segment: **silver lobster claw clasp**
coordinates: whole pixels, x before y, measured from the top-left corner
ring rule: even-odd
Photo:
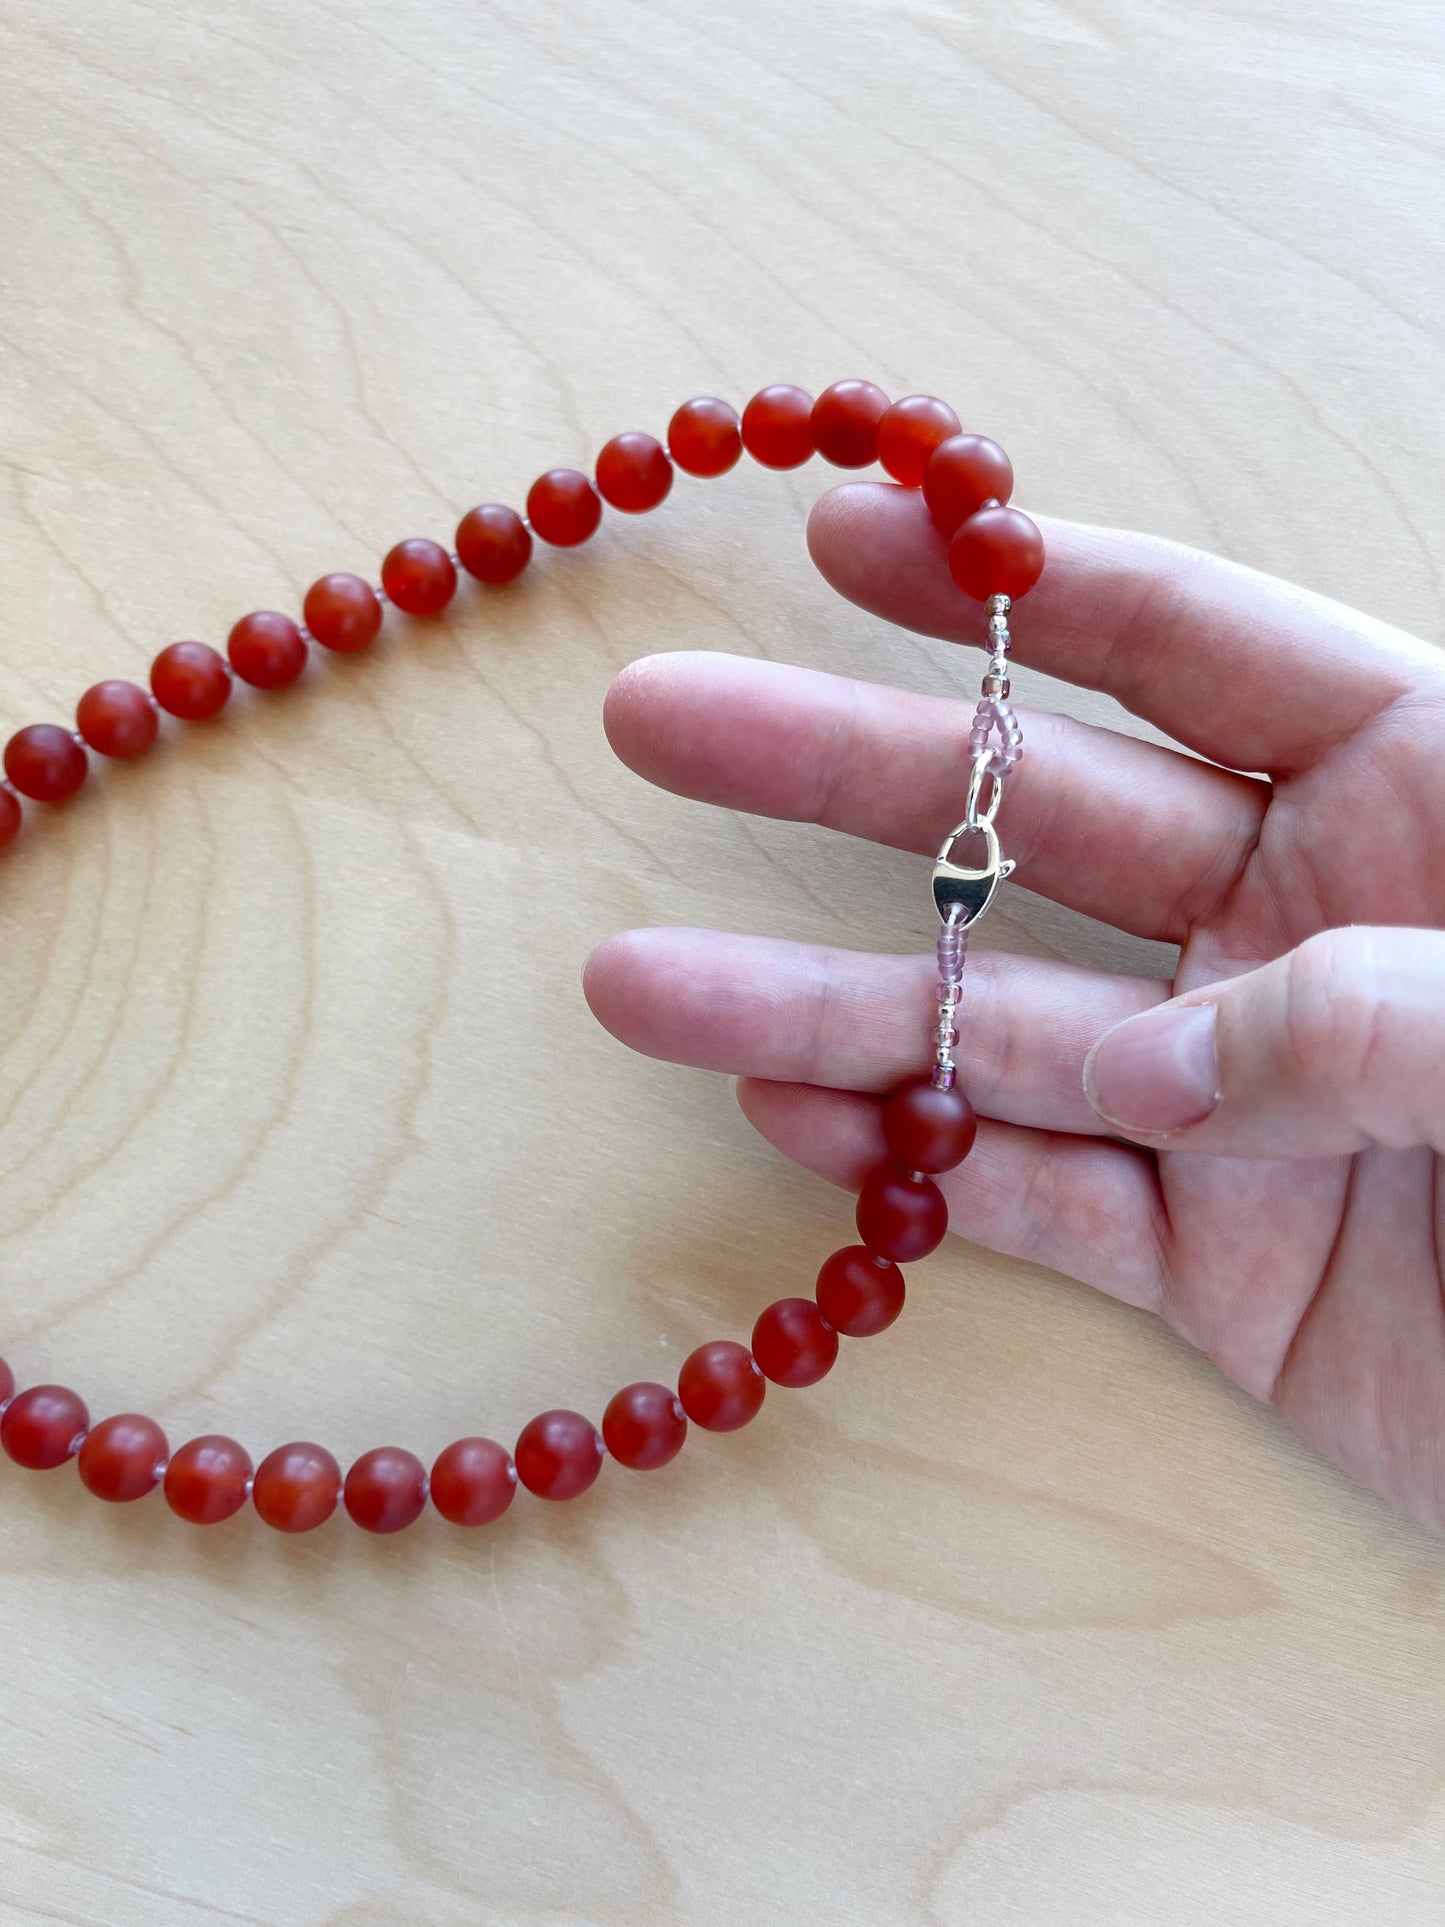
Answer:
[[[977,921],[990,906],[1001,882],[1013,872],[1016,863],[1002,857],[997,834],[990,816],[979,816],[973,823],[966,820],[951,831],[941,844],[933,871],[932,884],[933,897],[940,919],[967,928]],[[968,867],[952,860],[954,847],[964,836],[983,838],[983,861],[979,867]]]

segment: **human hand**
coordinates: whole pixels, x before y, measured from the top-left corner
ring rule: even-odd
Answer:
[[[1109,694],[1207,761],[1055,715],[1024,714],[1026,750],[999,820],[1019,883],[1130,932],[1181,946],[1172,984],[972,950],[960,1012],[959,1078],[981,1115],[974,1154],[942,1183],[954,1227],[978,1244],[1046,1264],[1163,1318],[1348,1472],[1438,1529],[1445,1517],[1445,660],[1419,641],[1338,604],[1202,553],[1144,536],[1045,520],[1048,563],[1040,583],[1012,612],[1017,659]],[[866,955],[694,930],[649,929],[610,938],[587,961],[585,992],[599,1020],[639,1051],[737,1074],[740,1106],[767,1139],[814,1172],[854,1189],[884,1153],[879,1094],[922,1067],[935,1017],[932,958]],[[930,856],[962,811],[971,707],[785,666],[710,654],[665,654],[630,665],[609,691],[605,726],[620,757],[661,787],[735,809],[822,825]],[[821,573],[849,599],[909,629],[952,640],[981,640],[984,623],[950,580],[944,548],[916,491],[851,483],[816,504],[808,538]]]

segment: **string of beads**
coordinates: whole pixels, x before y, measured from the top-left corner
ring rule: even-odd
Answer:
[[[303,596],[301,620],[266,609],[239,618],[222,653],[202,641],[176,641],[154,659],[148,691],[127,680],[103,680],[80,697],[73,729],[44,721],[21,729],[5,744],[0,799],[0,851],[16,839],[29,803],[60,805],[84,787],[93,755],[130,761],[156,745],[164,715],[192,725],[220,715],[239,681],[268,692],[296,683],[314,645],[343,655],[367,650],[381,632],[387,604],[414,618],[437,617],[454,599],[462,572],[493,589],[512,581],[531,564],[535,541],[573,548],[596,533],[606,506],[631,515],[655,509],[669,494],[677,470],[702,479],[726,474],[746,452],[765,468],[792,470],[816,454],[844,469],[879,463],[898,484],[919,489],[948,546],[948,566],[962,592],[989,604],[993,658],[969,746],[975,761],[987,752],[999,780],[1022,748],[1002,671],[1008,643],[995,618],[1039,579],[1044,551],[1038,527],[1010,504],[1013,468],[997,442],[967,433],[945,402],[917,394],[892,403],[874,383],[847,379],[813,397],[792,384],[764,387],[740,414],[716,397],[693,398],[673,414],[665,443],[634,430],[616,436],[600,451],[592,477],[570,467],[547,470],[528,490],[525,517],[507,505],[484,503],[461,517],[451,551],[428,537],[402,540],[384,556],[379,587],[349,571],[323,575]],[[939,945],[940,995],[947,995],[946,1079],[926,1074],[903,1085],[881,1109],[887,1158],[865,1177],[855,1208],[859,1241],[834,1252],[820,1268],[812,1297],[783,1297],[759,1314],[748,1346],[726,1339],[702,1344],[683,1361],[676,1387],[641,1381],[616,1392],[597,1424],[574,1410],[550,1409],[525,1424],[511,1451],[490,1438],[464,1437],[445,1447],[430,1466],[400,1446],[365,1451],[345,1473],[325,1447],[305,1440],[281,1445],[256,1464],[234,1438],[208,1434],[172,1448],[153,1418],[124,1412],[92,1425],[86,1403],[71,1388],[43,1383],[17,1391],[10,1366],[0,1359],[0,1446],[17,1465],[46,1471],[76,1460],[84,1486],[105,1501],[132,1502],[160,1487],[175,1514],[195,1524],[216,1524],[250,1504],[267,1525],[292,1534],[317,1528],[342,1505],[363,1529],[388,1534],[414,1523],[428,1502],[452,1524],[480,1527],[507,1511],[519,1483],[544,1500],[572,1500],[593,1485],[607,1456],[630,1470],[655,1470],[678,1455],[690,1426],[732,1432],[757,1416],[769,1384],[798,1389],[818,1382],[835,1364],[840,1337],[865,1338],[889,1328],[905,1304],[904,1264],[935,1250],[947,1231],[947,1205],[934,1179],[966,1158],[975,1136],[974,1110],[953,1081],[950,1050],[964,947],[946,928]]]

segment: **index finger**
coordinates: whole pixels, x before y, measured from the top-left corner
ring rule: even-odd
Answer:
[[[1048,555],[1043,576],[1011,614],[1016,658],[1068,681],[1105,691],[1180,742],[1228,768],[1286,775],[1305,767],[1440,667],[1431,650],[1416,638],[1305,589],[1163,538],[1039,516]],[[837,486],[814,505],[808,528],[809,551],[826,580],[849,600],[903,627],[953,641],[983,641],[982,610],[960,593],[947,568],[947,547],[917,491],[872,482]]]

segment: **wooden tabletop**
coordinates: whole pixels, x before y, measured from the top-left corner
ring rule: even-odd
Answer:
[[[0,7],[0,728],[69,715],[80,690],[258,606],[289,607],[324,568],[371,570],[398,535],[449,535],[458,513],[704,393],[856,375],[941,394],[1012,451],[1026,507],[1169,533],[1438,634],[1440,66],[1428,7],[878,3],[400,0],[5,0]],[[605,1476],[575,1507],[521,1500],[497,1527],[369,1539],[342,1517],[294,1542],[247,1516],[202,1533],[149,1500],[102,1508],[74,1475],[0,1469],[0,1919],[24,1923],[492,1926],[1396,1927],[1445,1915],[1445,1554],[1343,1479],[1157,1325],[1073,1284],[957,1243],[916,1271],[906,1319],[735,1437],[698,1437],[667,1473]],[[694,923],[903,952],[931,941],[926,865],[806,827],[738,818],[650,790],[609,753],[599,713],[612,674],[647,651],[714,647],[968,696],[980,661],[842,607],[807,564],[801,525],[829,473],[744,466],[488,595],[314,672],[288,697],[246,698],[27,828],[0,877],[0,1345],[22,1380],[71,1382],[100,1413],[139,1408],[185,1436],[437,1447],[674,1370],[700,1339],[737,1334],[850,1233],[850,1203],[755,1138],[721,1078],[639,1059],[599,1030],[578,989],[588,947],[632,924]],[[1149,970],[1155,953],[1018,891],[994,915],[1004,946]],[[1108,718],[1103,701],[1033,678],[1030,699]]]

